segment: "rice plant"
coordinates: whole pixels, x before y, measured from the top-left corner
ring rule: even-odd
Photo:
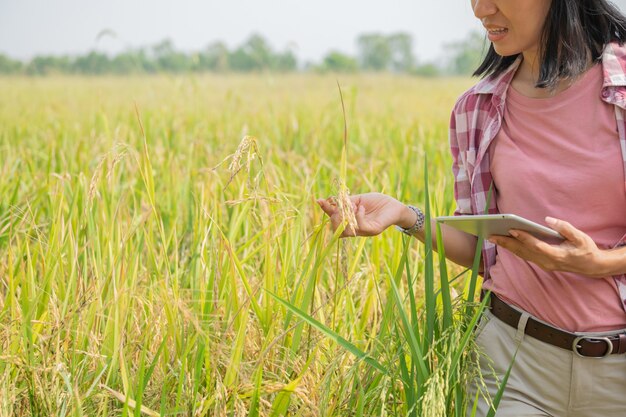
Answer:
[[[476,274],[449,264],[428,245],[420,245],[391,230],[376,238],[345,240],[332,232],[313,200],[347,186],[352,193],[379,190],[448,215],[454,208],[446,127],[454,100],[472,81],[463,79],[428,80],[389,76],[353,76],[341,81],[347,126],[333,77],[312,75],[176,77],[0,79],[0,309],[0,416],[162,416],[169,415],[224,416],[462,415],[472,400],[464,396],[463,385],[470,376],[471,331],[482,307],[476,301]]]

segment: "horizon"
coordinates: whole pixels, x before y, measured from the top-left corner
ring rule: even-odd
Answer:
[[[94,1],[64,0],[49,2],[42,0],[26,0],[18,2],[0,1],[0,53],[24,62],[41,55],[76,56],[94,51],[112,55],[131,49],[149,47],[167,39],[171,40],[176,49],[187,53],[199,51],[215,41],[222,41],[230,49],[237,47],[256,32],[264,37],[275,51],[292,50],[300,63],[319,62],[327,52],[335,50],[352,56],[356,56],[356,39],[360,34],[369,33],[387,34],[401,32],[411,34],[413,41],[413,52],[418,63],[435,62],[445,56],[445,45],[465,39],[472,30],[483,32],[480,22],[473,16],[469,0],[443,0],[421,3],[408,0],[394,0],[384,6],[373,0],[345,0],[337,5],[330,0],[303,3],[286,0],[232,0],[227,3],[208,2],[204,4],[197,0],[181,0],[174,5],[162,0],[150,2],[143,0],[127,2],[116,0],[103,4]],[[615,4],[626,13],[626,0],[615,0]]]

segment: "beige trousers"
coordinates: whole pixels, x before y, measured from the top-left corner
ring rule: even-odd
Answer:
[[[497,417],[510,417],[543,416],[566,417],[626,416],[626,355],[611,355],[602,359],[580,357],[573,352],[556,347],[533,338],[495,318],[490,312],[486,311],[476,331],[476,343],[482,353],[479,360],[484,385],[476,381],[468,387],[470,402],[475,396],[478,389],[480,392],[476,416],[481,417],[486,416],[490,407],[488,398],[494,398],[498,389],[498,381],[502,379],[513,359],[516,349],[518,350],[510,377],[496,414]],[[525,312],[518,327],[524,326],[528,316]],[[467,415],[471,415],[471,405]]]

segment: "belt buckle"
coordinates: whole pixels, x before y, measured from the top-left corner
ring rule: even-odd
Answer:
[[[606,357],[613,353],[613,345],[611,341],[608,337],[579,336],[575,338],[572,345],[572,349],[576,355],[582,358],[586,358],[601,359]],[[591,356],[586,356],[580,353],[579,350],[582,346],[578,343],[582,340],[586,340],[603,341],[607,344],[607,349],[604,355],[599,357]]]

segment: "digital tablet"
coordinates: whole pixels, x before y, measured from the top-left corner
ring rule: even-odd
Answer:
[[[563,236],[554,230],[521,217],[513,214],[494,214],[492,215],[477,215],[445,216],[437,217],[436,221],[440,223],[445,224],[470,234],[485,238],[487,238],[492,235],[499,235],[510,236],[509,229],[515,229],[525,231],[533,235],[538,238],[550,243],[559,243],[564,240]]]

